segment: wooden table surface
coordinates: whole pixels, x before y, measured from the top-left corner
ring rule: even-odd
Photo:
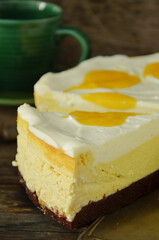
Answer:
[[[19,181],[17,174],[17,169],[14,167],[12,167],[12,162],[15,158],[16,150],[16,141],[8,142],[2,142],[1,140],[0,145],[0,239],[3,240],[15,239],[30,240],[40,240],[44,239],[51,240],[75,240],[78,236],[82,229],[78,230],[70,230],[63,227],[56,223],[47,216],[46,216],[37,209],[28,198],[24,190]]]
[[[159,1],[153,0],[144,0],[140,1],[128,0],[108,0],[104,1],[102,0],[96,1],[88,0],[82,1],[72,0],[68,1],[60,0],[49,0],[48,1],[58,3],[64,10],[64,25],[69,26],[78,27],[86,33],[91,41],[92,49],[92,56],[101,55],[123,54],[134,55],[147,54],[159,51],[159,46],[158,42],[159,36],[159,19],[158,15],[159,9]],[[43,215],[40,211],[36,209],[28,198],[23,188],[19,183],[16,168],[13,168],[11,164],[15,157],[16,151],[16,142],[2,142],[2,138],[4,139],[13,138],[15,134],[15,128],[13,127],[15,123],[15,108],[12,115],[12,109],[2,107],[0,110],[0,240],[16,239],[36,239],[59,240],[64,239],[71,240],[77,238],[81,230],[72,231],[65,228],[52,221],[49,217]],[[79,44],[68,37],[62,45],[61,54],[59,58],[63,65],[67,67],[73,66],[78,60],[80,53],[80,49]],[[4,112],[10,113],[13,118],[7,117],[7,123],[4,124],[3,119]],[[72,49],[70,58],[70,48]]]

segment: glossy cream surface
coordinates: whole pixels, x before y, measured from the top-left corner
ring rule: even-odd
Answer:
[[[30,131],[39,138],[48,144],[58,149],[62,149],[66,154],[72,157],[75,157],[84,152],[90,151],[95,159],[94,164],[101,162],[109,162],[122,155],[130,151],[159,134],[159,114],[142,114],[122,112],[107,112],[103,113],[81,112],[76,111],[69,114],[59,113],[41,112],[38,110],[25,104],[18,108],[18,112],[22,118],[28,122]],[[122,143],[127,141],[127,145]],[[116,151],[113,150],[116,145]]]
[[[59,73],[48,73],[41,77],[41,79],[36,83],[34,88],[36,105],[40,110],[70,112],[75,110],[92,111],[131,111],[135,112],[155,110],[153,111],[159,111],[159,53],[147,55],[148,56],[130,57],[123,55],[118,55],[107,57],[103,57],[101,56],[90,59],[84,62],[72,69]]]

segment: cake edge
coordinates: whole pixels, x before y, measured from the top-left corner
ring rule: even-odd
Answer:
[[[102,199],[96,202],[90,202],[79,211],[72,222],[67,221],[66,217],[58,214],[58,212],[55,213],[46,207],[41,205],[35,192],[31,192],[28,188],[24,179],[19,170],[18,169],[18,174],[20,179],[20,183],[25,187],[26,192],[28,195],[30,199],[34,204],[37,207],[45,214],[49,216],[54,220],[62,225],[71,229],[81,228],[82,227],[86,226],[91,223],[100,216],[106,215],[111,213],[123,207],[136,200],[140,197],[153,191],[158,188],[159,188],[159,170],[158,170],[147,176],[133,183],[127,187],[107,197],[106,196]]]

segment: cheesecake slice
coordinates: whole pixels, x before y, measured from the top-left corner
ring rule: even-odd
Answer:
[[[69,114],[65,113],[42,112],[25,104],[18,108],[18,149],[16,157],[16,164],[18,168],[21,181],[25,186],[30,199],[45,213],[49,215],[58,222],[70,228],[77,228],[87,225],[101,215],[107,214],[133,201],[139,197],[159,187],[159,113],[109,112],[102,113],[98,112],[74,111]]]
[[[123,55],[118,55],[107,57],[103,57],[101,56],[93,58],[83,62],[75,68],[59,73],[48,73],[41,77],[41,79],[35,84],[34,91],[35,101],[36,107],[42,111],[64,112],[69,113],[73,111],[87,111],[96,112],[115,111],[136,112],[159,111],[159,53],[148,55],[147,56],[131,57]]]

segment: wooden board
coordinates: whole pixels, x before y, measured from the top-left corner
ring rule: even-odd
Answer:
[[[159,189],[151,193],[142,197],[131,204],[126,206],[122,208],[117,211],[105,216],[98,219],[91,225],[79,236],[78,240],[136,240],[159,240]]]
[[[148,54],[154,52],[159,51],[159,46],[158,42],[159,36],[159,19],[158,15],[159,11],[159,2],[155,0],[143,0],[139,1],[135,0],[97,0],[87,0],[83,1],[73,0],[66,1],[62,0],[49,0],[62,6],[64,10],[64,26],[70,26],[77,27],[84,31],[87,34],[91,41],[92,49],[92,56],[101,55],[124,54],[133,55]],[[34,207],[28,198],[18,180],[16,169],[11,166],[11,163],[14,158],[16,151],[16,143],[12,142],[4,143],[0,142],[0,239],[4,240],[13,239],[25,239],[29,239],[66,240],[76,239],[81,230],[74,231],[68,230],[55,223],[49,218],[45,216],[38,210]],[[80,48],[78,43],[74,40],[68,37],[62,44],[61,53],[58,60],[60,66],[69,67],[75,64],[78,60],[80,53]],[[0,134],[4,138],[6,131],[2,132],[2,125],[0,122]],[[3,115],[5,110],[1,108]],[[13,124],[15,124],[15,119],[13,119]],[[15,130],[13,128],[13,134],[15,134]],[[2,121],[2,115],[0,115]]]
[[[16,168],[12,167],[12,162],[15,158],[16,150],[16,143],[12,142],[4,143],[0,142],[0,239],[3,240],[15,239],[17,240],[21,239],[22,240],[38,240],[46,239],[49,240],[76,240],[81,230],[70,230],[63,227],[56,223],[37,209],[28,198],[24,190],[19,181]]]
[[[86,33],[91,41],[92,49],[92,56],[103,55],[122,54],[126,54],[131,56],[148,54],[159,51],[159,46],[158,42],[159,36],[159,19],[158,15],[159,11],[159,1],[153,0],[97,0],[86,0],[82,1],[74,0],[69,0],[69,2],[65,0],[47,0],[60,5],[64,9],[63,20],[64,26],[69,26],[78,27]],[[59,62],[65,66],[70,66],[78,60],[80,52],[80,48],[78,43],[67,36],[64,43],[63,41]]]
[[[17,134],[16,125],[17,109],[17,107],[4,106],[0,106],[0,139],[3,140],[11,140],[16,139]]]

